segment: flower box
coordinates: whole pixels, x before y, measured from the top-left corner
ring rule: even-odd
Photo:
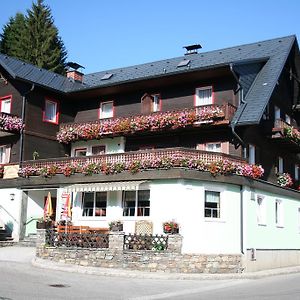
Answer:
[[[116,232],[123,231],[123,223],[120,221],[113,221],[109,223],[109,225],[110,231],[114,231]]]
[[[168,221],[170,222],[164,222],[163,225],[163,229],[164,233],[169,234],[178,234],[179,232],[179,226],[176,222],[172,221]]]

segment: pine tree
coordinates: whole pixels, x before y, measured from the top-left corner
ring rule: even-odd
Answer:
[[[32,4],[31,10],[27,10],[27,17],[19,13],[13,18],[10,18],[9,22],[4,26],[2,35],[0,37],[0,51],[4,53],[31,63],[39,67],[61,74],[65,74],[65,69],[67,53],[63,42],[60,36],[59,36],[57,27],[55,26],[50,7],[44,4],[44,0],[37,0],[37,2]]]
[[[15,17],[11,17],[8,22],[3,28],[3,32],[0,36],[0,52],[4,53],[17,58],[24,59],[24,39],[26,27],[24,14],[17,13]]]
[[[27,41],[25,51],[26,55],[25,59],[37,66],[55,72],[62,74],[65,72],[65,66],[67,53],[63,42],[58,34],[58,30],[54,23],[50,8],[42,2],[44,0],[37,0],[37,4],[33,3],[31,10],[27,11],[28,15],[26,19],[26,33],[25,38]]]

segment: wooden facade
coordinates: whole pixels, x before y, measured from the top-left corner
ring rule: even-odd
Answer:
[[[29,83],[25,83],[9,77],[4,70],[0,70],[8,78],[7,82],[0,81],[0,97],[12,96],[11,113],[21,117],[23,104],[25,106],[24,131],[19,134],[4,137],[0,137],[0,146],[11,144],[10,163],[20,163],[21,135],[23,135],[23,161],[32,160],[34,152],[38,152],[40,159],[62,158],[71,155],[70,145],[63,145],[56,140],[56,135],[62,123],[81,123],[99,120],[99,111],[101,103],[113,100],[113,118],[137,116],[151,113],[151,95],[159,95],[159,111],[165,112],[195,107],[195,97],[196,89],[200,87],[211,86],[213,103],[219,105],[230,104],[237,107],[241,104],[236,80],[228,67],[220,67],[215,69],[199,71],[183,74],[166,76],[161,79],[152,78],[148,80],[83,91],[76,93],[59,93],[37,86],[32,87]],[[261,112],[262,118],[260,124],[237,127],[236,131],[245,145],[238,145],[236,138],[229,124],[221,126],[202,126],[171,131],[164,131],[130,135],[126,137],[125,151],[136,151],[148,149],[158,149],[178,147],[207,150],[202,147],[208,143],[222,143],[222,151],[241,159],[248,159],[247,150],[250,144],[255,146],[255,163],[262,165],[265,170],[264,180],[276,182],[277,164],[279,155],[284,159],[284,171],[295,177],[295,165],[300,164],[299,155],[299,149],[293,150],[289,149],[285,143],[271,139],[275,120],[274,106],[280,107],[280,116],[283,120],[288,115],[296,127],[300,124],[299,115],[295,115],[292,110],[295,97],[295,89],[287,71],[291,68],[291,59],[288,59],[265,112]],[[59,113],[57,125],[43,120],[43,113],[46,99],[52,99],[57,101]]]

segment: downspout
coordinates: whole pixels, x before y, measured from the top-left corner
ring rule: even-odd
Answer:
[[[243,186],[240,186],[240,250],[243,255],[244,253],[244,211],[243,206],[244,208],[243,197]]]
[[[23,123],[25,124],[25,120],[26,104],[26,96],[31,92],[34,90],[35,86],[33,83],[31,87],[29,90],[22,94],[22,109],[21,118]],[[19,152],[20,150],[19,159],[19,165],[21,168],[22,160],[23,162],[23,157],[24,139],[24,128],[22,127],[20,134],[20,147]]]
[[[230,126],[233,134],[238,140],[241,144],[242,145],[244,145],[245,144],[241,137],[236,133],[235,129],[236,125],[240,118],[248,102],[244,101],[243,92],[243,88],[240,82],[238,77],[233,69],[233,65],[234,64],[230,63],[230,70],[232,73],[237,83],[238,87],[238,91],[240,92],[240,100],[243,105],[244,103],[242,110],[239,114],[239,115],[234,122],[231,122]]]

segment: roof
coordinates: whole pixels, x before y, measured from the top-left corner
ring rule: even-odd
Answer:
[[[84,85],[66,77],[44,69],[38,67],[29,63],[24,62],[20,60],[0,53],[0,64],[13,78],[36,84],[41,86],[58,92],[65,93],[82,86]]]
[[[84,75],[83,79],[83,83],[75,82],[65,77],[10,57],[0,54],[0,64],[12,77],[37,84],[50,89],[65,93],[75,93],[81,91],[128,83],[130,82],[174,75],[199,70],[214,68],[233,64],[240,75],[241,81],[245,88],[244,95],[246,104],[242,104],[238,109],[233,120],[237,125],[255,124],[259,123],[265,108],[275,87],[288,56],[297,37],[293,35],[285,37],[268,40],[219,50],[194,54],[133,66],[103,71]],[[242,65],[248,66],[246,67],[238,67]]]

